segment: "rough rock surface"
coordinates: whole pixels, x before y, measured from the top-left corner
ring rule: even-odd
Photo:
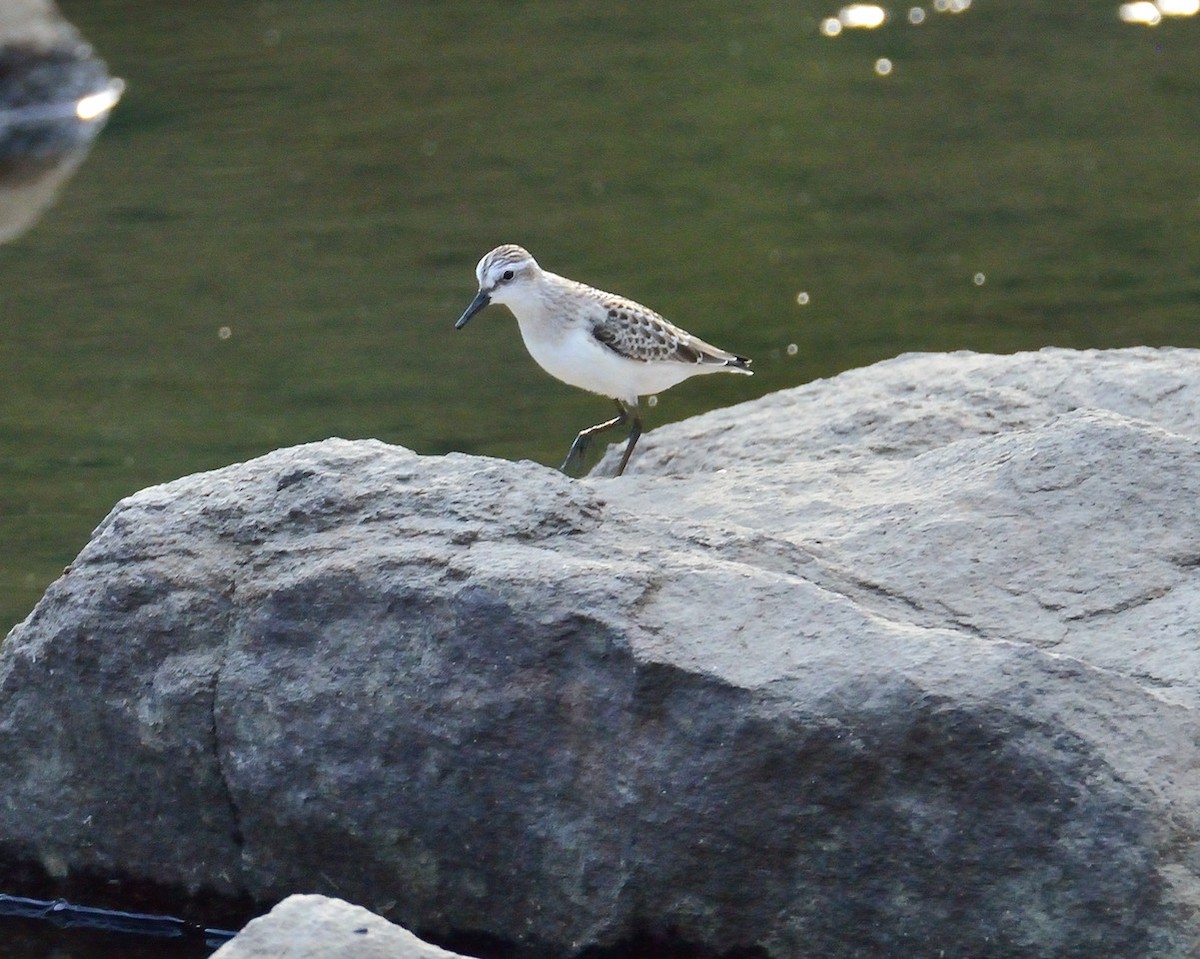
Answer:
[[[539,466],[462,456],[426,457],[375,442],[325,441],[147,490],[121,502],[0,653],[0,852],[8,862],[34,860],[56,875],[121,874],[266,899],[311,889],[357,901],[443,945],[484,940],[523,957],[674,939],[744,956],[1190,957],[1200,933],[1200,723],[1200,352],[1144,349],[1103,353],[908,356],[652,432],[622,479],[571,480]]]
[[[388,922],[359,906],[318,895],[292,895],[280,903],[268,914],[252,921],[233,939],[218,950],[211,959],[462,959],[458,955],[428,944],[401,927]]]

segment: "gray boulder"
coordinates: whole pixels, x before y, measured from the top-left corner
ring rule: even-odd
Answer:
[[[324,441],[146,490],[121,502],[0,654],[0,855],[63,877],[120,875],[266,901],[310,889],[357,901],[441,944],[483,943],[529,957],[625,943],[660,952],[673,941],[744,956],[1185,957],[1198,939],[1200,782],[1197,728],[1200,535],[1200,353],[1149,349],[1100,353],[910,356],[653,431],[623,478],[573,481],[540,466],[463,456],[424,457],[376,442]]]

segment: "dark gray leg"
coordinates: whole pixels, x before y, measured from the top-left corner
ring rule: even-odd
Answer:
[[[628,442],[617,470],[614,476],[621,476],[630,458],[636,444],[642,432],[642,422],[638,411],[635,406],[629,413],[632,417],[632,424]]]
[[[628,418],[628,414],[624,405],[617,401],[618,416],[612,419],[580,431],[569,450],[565,459],[560,468],[561,472],[567,473],[572,464],[577,461],[581,463],[585,452],[592,437],[601,433],[619,426],[626,422]],[[640,434],[640,420],[637,427]],[[621,467],[622,471],[625,464],[623,460]],[[626,460],[629,451],[627,449]]]

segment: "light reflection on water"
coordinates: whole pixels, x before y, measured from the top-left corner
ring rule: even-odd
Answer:
[[[830,37],[840,36],[843,30],[876,29],[882,26],[892,18],[891,12],[886,8],[876,4],[856,3],[842,7],[836,15],[822,18],[819,27],[821,34]],[[936,13],[951,14],[960,14],[970,8],[972,0],[935,0],[933,7]],[[907,12],[906,17],[908,24],[916,26],[926,22],[926,11],[923,7],[913,6]]]
[[[1152,26],[1160,24],[1164,18],[1186,18],[1200,14],[1200,0],[1138,0],[1120,4],[1117,15],[1122,22]],[[819,25],[820,32],[826,37],[838,37],[846,30],[872,30],[883,26],[893,18],[888,8],[875,4],[855,3],[844,6],[834,15],[823,18]],[[934,0],[933,8],[936,13],[960,14],[970,8],[972,0]],[[918,5],[908,9],[905,19],[911,25],[920,25],[926,21],[926,10]]]
[[[78,118],[85,121],[92,121],[102,119],[117,105],[124,90],[124,81],[118,78],[113,78],[105,88],[97,92],[86,96],[78,100],[75,105],[75,112]]]
[[[883,25],[888,18],[887,12],[883,7],[873,4],[852,4],[841,8],[835,17],[829,17],[822,21],[821,30],[826,36],[838,36],[843,29],[874,29]]]
[[[1156,0],[1152,3],[1147,0],[1139,0],[1139,2],[1122,3],[1118,9],[1118,16],[1122,22],[1152,26],[1160,24],[1164,17],[1183,18],[1194,16],[1200,11],[1200,0]]]

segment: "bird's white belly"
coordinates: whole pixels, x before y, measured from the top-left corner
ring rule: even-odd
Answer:
[[[547,372],[561,381],[579,388],[634,404],[638,397],[663,391],[696,374],[710,371],[700,365],[669,361],[639,361],[625,358],[597,342],[584,326],[569,328],[556,337],[538,335],[538,331],[527,330],[525,324],[519,324],[527,350],[536,362]]]

